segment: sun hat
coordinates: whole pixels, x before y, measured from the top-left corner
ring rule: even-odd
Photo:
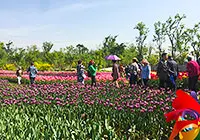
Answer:
[[[133,59],[134,60],[137,62],[138,62],[138,60],[135,56]]]
[[[149,62],[145,59],[143,59],[142,62],[144,64],[149,64]]]

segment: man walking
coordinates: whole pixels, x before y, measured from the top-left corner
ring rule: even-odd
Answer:
[[[159,78],[159,87],[162,88],[166,88],[170,85],[168,84],[169,82],[169,69],[167,63],[168,56],[167,53],[163,53],[162,56],[162,57],[158,64],[157,70],[157,74]]]
[[[169,77],[170,81],[170,85],[169,83],[170,90],[171,89],[175,90],[176,88],[176,81],[178,74],[179,71],[177,62],[170,56],[168,56],[168,59],[167,64],[169,68],[170,79]]]
[[[28,68],[27,72],[29,72],[29,76],[31,84],[34,84],[36,76],[36,75],[38,72],[36,68],[37,67],[35,67],[33,62],[31,62],[31,66]]]

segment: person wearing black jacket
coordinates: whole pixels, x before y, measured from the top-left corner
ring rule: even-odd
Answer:
[[[161,88],[165,88],[169,87],[169,82],[170,84],[169,79],[170,75],[169,72],[169,68],[167,64],[167,61],[168,57],[167,53],[163,53],[162,56],[162,57],[158,64],[157,69],[157,74],[159,78],[159,87]]]

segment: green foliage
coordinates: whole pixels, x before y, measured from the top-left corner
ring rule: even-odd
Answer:
[[[159,21],[155,23],[154,26],[155,31],[155,35],[153,35],[153,40],[156,44],[159,52],[159,58],[161,58],[161,54],[162,54],[164,50],[163,51],[162,45],[165,41],[165,24],[160,22],[161,21]]]
[[[131,63],[133,58],[136,57],[137,57],[138,53],[137,52],[136,46],[134,44],[130,44],[128,48],[127,46],[127,48],[123,53],[121,57],[122,59],[122,63],[125,64],[130,64]]]
[[[184,64],[186,59],[188,55],[188,52],[184,52],[181,54],[177,57],[176,56],[176,61],[180,64]]]
[[[7,64],[6,63],[8,58],[8,56],[6,52],[3,48],[4,48],[4,43],[2,42],[0,42],[0,66],[2,69],[3,65]]]
[[[140,22],[133,28],[139,31],[139,35],[140,36],[136,37],[137,48],[138,52],[138,58],[140,62],[143,58],[145,54],[144,52],[146,51],[144,51],[145,47],[144,41],[146,40],[148,32],[149,32],[149,30],[143,22]]]
[[[200,55],[200,32],[199,34],[200,28],[200,23],[197,24],[196,23],[192,29],[187,29],[184,33],[186,39],[190,44],[192,47],[194,53],[196,57],[196,59],[198,59]]]
[[[49,63],[53,62],[51,61],[50,52],[51,48],[52,50],[53,44],[50,42],[44,42],[42,46],[43,52],[43,58],[44,60],[42,61]]]
[[[183,37],[185,36],[183,36],[185,28],[184,23],[183,25],[182,20],[186,18],[186,16],[184,15],[181,16],[178,14],[173,17],[175,18],[169,17],[168,20],[164,23],[165,25],[165,32],[171,44],[170,48],[172,57],[174,57],[175,59],[176,52],[182,49],[185,39],[184,41]]]
[[[111,54],[120,56],[118,55],[121,55],[123,53],[126,47],[127,46],[123,43],[118,44],[116,41],[116,40],[118,36],[109,36],[105,38],[105,42],[104,40],[102,51],[103,49],[104,56],[110,55]]]
[[[158,64],[158,62],[160,57],[158,55],[154,54],[152,55],[150,55],[152,56],[147,58],[148,62],[152,65],[154,65]]]

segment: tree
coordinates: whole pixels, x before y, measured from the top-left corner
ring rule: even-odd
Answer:
[[[79,54],[76,54],[76,52],[75,48],[71,45],[69,47],[68,45],[65,49],[66,53],[65,61],[67,65],[68,64],[70,67],[71,69],[72,67],[72,65],[76,58],[76,56]],[[78,53],[80,53],[79,51]]]
[[[158,64],[159,59],[160,57],[156,54],[152,54],[152,55],[147,58],[147,59],[150,64],[150,65],[155,66],[157,64]]]
[[[39,61],[37,62],[42,61],[41,56],[41,54],[36,45],[31,45],[33,46],[29,46],[27,47],[25,59],[26,63],[29,63],[26,65],[30,65],[31,62],[35,62]]]
[[[196,60],[199,58],[200,54],[200,32],[199,34],[200,30],[200,23],[197,24],[196,23],[192,29],[187,29],[184,34],[185,34],[187,41],[190,42],[191,45],[193,49],[194,55],[195,53]]]
[[[12,58],[14,51],[13,47],[12,49],[13,43],[14,42],[10,41],[9,42],[4,45],[3,45],[2,49],[5,50],[6,54],[7,52],[8,58],[8,63],[13,63],[13,58]]]
[[[154,26],[155,31],[155,35],[153,35],[153,40],[156,44],[159,51],[159,56],[161,59],[161,55],[163,52],[162,44],[165,42],[165,34],[166,36],[165,31],[165,24],[160,22],[161,21],[159,21],[155,23]]]
[[[141,61],[143,58],[145,45],[144,43],[147,37],[147,35],[149,31],[149,30],[143,22],[140,22],[133,28],[139,31],[139,35],[140,36],[136,37],[137,48],[138,52],[138,59]]]
[[[180,36],[177,40],[176,55],[174,57],[179,64],[183,64],[185,63],[184,59],[185,60],[189,52],[189,50],[190,46],[188,44],[190,40],[188,36],[186,34],[187,31],[185,30]]]
[[[116,41],[117,36],[108,36],[107,38],[106,36],[103,44],[103,48],[101,49],[103,49],[104,57],[111,54],[121,56],[124,51],[126,47],[127,46],[123,43],[118,44]]]
[[[86,53],[88,53],[89,49],[82,44],[77,44],[79,45],[76,45],[77,50],[78,48],[78,54],[80,55]]]
[[[8,56],[4,48],[4,43],[2,42],[0,42],[0,66],[2,69],[3,65],[7,64],[6,63],[8,58]]]
[[[53,64],[55,65],[53,66],[57,69],[55,70],[65,70],[66,66],[66,64],[65,59],[66,55],[63,50],[62,48],[58,51],[54,51],[51,53],[51,57],[53,57],[51,59]]]
[[[184,32],[184,25],[180,22],[185,18],[187,17],[184,15],[180,16],[178,13],[174,18],[173,20],[172,17],[169,17],[164,26],[165,26],[165,32],[168,37],[169,40],[171,44],[171,53],[172,57],[175,57],[178,46],[180,49],[181,45],[181,41],[180,43],[182,35]]]
[[[46,60],[43,60],[49,63],[51,63],[52,62],[49,55],[51,54],[49,53],[53,46],[53,43],[49,42],[44,42],[42,46],[44,59]]]
[[[110,34],[107,38],[106,36],[105,39],[103,43],[103,48],[102,48],[104,55],[104,57],[111,54],[114,54],[114,52],[110,51],[115,49],[112,49],[116,47],[116,40],[117,36],[110,36]]]
[[[42,46],[43,52],[48,53],[49,53],[53,46],[53,43],[49,42],[44,42]]]
[[[94,55],[93,60],[94,58],[96,65],[97,63],[97,68],[99,69],[103,68],[106,64],[106,62],[103,56],[103,51],[100,49],[95,51],[94,50],[93,57]],[[92,54],[92,53],[91,52],[91,54]]]
[[[127,65],[133,62],[132,61],[133,58],[138,56],[138,53],[136,48],[138,48],[133,44],[132,44],[128,45],[128,46],[124,51],[122,55],[121,54],[122,63]]]
[[[22,48],[17,48],[14,53],[13,55],[14,63],[17,65],[21,66],[25,66],[26,65],[25,58],[26,54],[26,50]]]
[[[155,50],[153,46],[153,44],[149,44],[147,48],[144,49],[148,49],[144,52],[147,52],[147,58],[151,57],[151,55],[152,55],[154,50]]]
[[[5,43],[7,44],[3,46],[3,48],[6,52],[7,54],[11,55],[13,51],[13,48],[11,47],[13,44],[13,42],[11,41],[7,42],[9,43]]]

